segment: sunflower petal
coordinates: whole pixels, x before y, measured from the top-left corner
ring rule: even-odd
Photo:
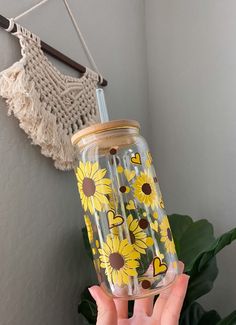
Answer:
[[[94,208],[91,198],[88,198],[87,200],[88,204],[88,208],[91,214],[94,214],[95,211]]]
[[[93,202],[94,206],[97,211],[101,211],[102,207],[101,203],[96,197],[95,195],[93,198]]]
[[[125,239],[121,241],[119,248],[119,253],[121,253],[122,255],[123,250],[127,244],[128,246],[129,244],[127,239]]]
[[[133,220],[133,218],[131,214],[129,214],[127,218],[127,222],[128,228]]]
[[[129,268],[133,268],[131,269],[136,268],[139,266],[139,262],[135,260],[129,260],[125,262],[125,266]],[[127,273],[127,268],[126,271]]]
[[[128,275],[126,275],[128,274],[124,272],[126,271],[122,271],[122,282],[125,284],[129,284],[130,283],[130,279]]]
[[[97,185],[96,188],[96,192],[99,192],[101,194],[107,194],[111,193],[111,187],[107,185]]]
[[[105,175],[107,171],[105,170],[107,169],[98,169],[94,175],[93,176],[93,180],[96,182],[103,178]]]
[[[90,176],[92,179],[94,175],[98,169],[99,165],[98,166],[98,162],[96,162],[92,164],[91,172]]]
[[[76,175],[77,179],[81,184],[83,182],[84,176],[82,170],[79,168],[76,169]]]
[[[108,263],[109,263],[109,259],[108,256],[104,255],[102,255],[99,257],[101,262]]]
[[[129,276],[137,276],[137,271],[134,269],[126,268],[125,271]]]
[[[134,231],[135,231],[138,226],[138,220],[136,219],[134,219],[130,225],[129,230],[133,232]]]
[[[113,243],[113,251],[115,252],[119,252],[119,248],[120,242],[118,236],[114,236]]]
[[[95,181],[96,185],[104,185],[102,184],[106,185],[110,185],[111,183],[111,179],[107,178],[103,178],[98,181]]]
[[[134,249],[141,254],[145,254],[146,253],[144,249],[140,247],[136,244],[134,244]]]
[[[80,161],[79,163],[79,167],[81,170],[84,176],[85,176],[85,167],[84,163]]]

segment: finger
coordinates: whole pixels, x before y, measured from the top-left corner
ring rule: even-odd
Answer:
[[[153,302],[154,296],[149,297],[136,300],[134,306],[134,310],[133,314],[135,315],[142,314],[146,314],[147,316],[151,316],[153,311]]]
[[[90,288],[89,287],[89,291],[96,302],[98,310],[97,325],[101,325],[112,324],[117,325],[117,315],[115,305],[112,298],[111,298],[107,295],[105,293],[99,286],[94,286]]]
[[[128,317],[128,302],[127,300],[115,299],[114,298],[115,307],[116,305],[117,315],[118,319],[127,319]]]
[[[161,324],[177,325],[179,321],[180,314],[183,303],[186,293],[189,279],[189,275],[181,274],[183,275],[179,275],[172,289],[168,299],[166,302],[161,318]]]
[[[179,274],[182,274],[184,272],[184,268],[185,266],[183,262],[182,261],[178,261],[178,268]]]
[[[164,307],[169,297],[173,287],[172,286],[161,292],[154,306],[153,312],[153,316],[157,321],[157,323],[160,323],[161,318]],[[184,270],[184,263],[180,261],[178,263],[178,269],[180,274],[182,274]]]
[[[156,320],[157,324],[159,324],[161,319],[162,313],[165,305],[168,299],[172,289],[172,287],[171,287],[161,292],[155,303],[153,310],[153,314],[152,314],[154,319]]]

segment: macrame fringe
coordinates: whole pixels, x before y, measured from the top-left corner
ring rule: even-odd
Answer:
[[[70,135],[67,135],[60,125],[56,123],[56,117],[45,109],[45,104],[40,98],[34,86],[34,82],[27,75],[25,69],[25,62],[24,58],[14,64],[9,68],[0,73],[0,96],[6,99],[8,106],[8,115],[14,114],[18,118],[20,126],[28,135],[32,139],[32,143],[41,147],[42,154],[53,159],[55,167],[61,170],[69,170],[75,167],[76,163],[76,150],[72,145],[70,139]]]

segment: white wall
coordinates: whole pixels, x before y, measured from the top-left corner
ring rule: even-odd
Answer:
[[[232,0],[202,0],[196,1],[182,0],[178,1],[154,0],[146,0],[146,29],[147,49],[150,121],[152,145],[152,149],[158,168],[159,179],[166,204],[169,213],[175,212],[188,214],[196,218],[206,218],[213,223],[217,234],[235,227],[236,159],[236,45],[235,37],[236,33],[236,2]],[[224,315],[235,309],[236,291],[235,269],[236,265],[235,254],[236,242],[230,247],[224,250],[219,257],[219,267],[220,273],[214,289],[203,301],[206,307],[218,309]]]
[[[1,181],[0,194],[0,325],[23,325],[66,325],[78,323],[77,316],[77,307],[81,290],[93,280],[93,268],[84,251],[80,230],[83,224],[83,217],[76,188],[76,184],[73,173],[61,172],[54,168],[51,160],[41,156],[39,148],[30,145],[30,141],[19,127],[16,119],[7,117],[5,102],[0,100],[0,150],[1,160],[0,177]],[[144,27],[144,6],[142,0],[102,0],[98,1],[84,0],[69,0],[83,33],[99,67],[110,83],[106,91],[106,96],[111,118],[134,118],[142,121],[144,133],[148,131],[145,109],[147,105],[146,69]],[[30,29],[51,45],[83,64],[88,65],[87,61],[63,4],[62,0],[51,0],[46,5],[21,20],[22,25]],[[18,43],[15,38],[0,29],[0,70],[7,69],[20,55]],[[9,17],[17,15],[39,1],[26,0],[16,1],[0,0],[1,14]],[[66,73],[77,74],[57,62],[59,68]]]

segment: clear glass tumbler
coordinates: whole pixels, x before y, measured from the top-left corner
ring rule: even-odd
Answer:
[[[166,213],[155,170],[152,164],[152,158],[146,141],[139,133],[140,127],[138,122],[129,120],[119,120],[98,124],[88,127],[76,133],[72,138],[72,142],[78,149],[78,165],[75,169],[81,201],[84,212],[84,217],[99,282],[104,290],[113,297],[124,299],[135,299],[158,293],[172,283],[178,273],[178,265],[174,242]]]

